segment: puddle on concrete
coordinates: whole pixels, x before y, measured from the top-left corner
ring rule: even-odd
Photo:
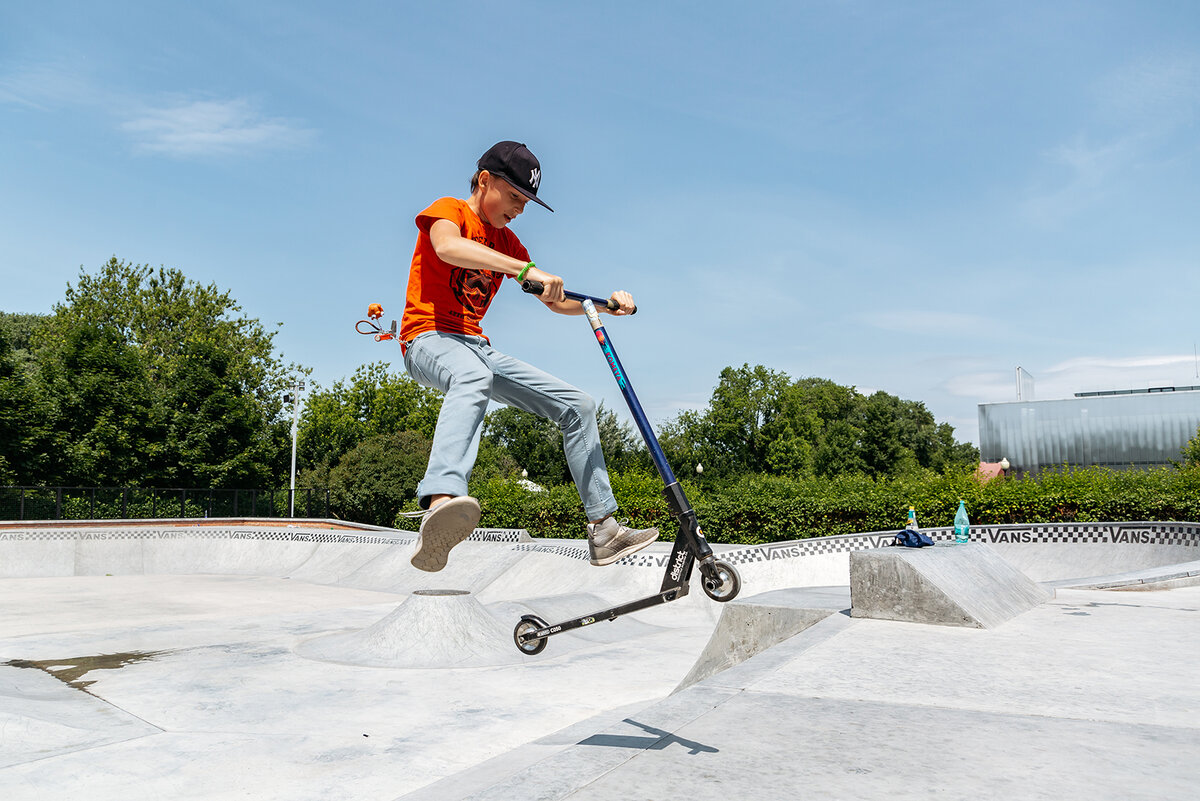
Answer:
[[[87,688],[95,683],[96,679],[84,681],[84,676],[95,670],[116,670],[130,665],[152,660],[171,651],[154,651],[150,652],[129,652],[94,656],[44,660],[11,660],[2,664],[10,667],[42,670],[71,687],[91,694]]]

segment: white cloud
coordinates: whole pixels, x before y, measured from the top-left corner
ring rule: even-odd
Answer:
[[[1056,393],[1047,396],[1039,392],[1038,398],[1069,397],[1076,392],[1122,389],[1141,389],[1160,386],[1200,385],[1200,381],[1193,376],[1195,362],[1193,355],[1163,355],[1153,356],[1117,358],[1109,357],[1081,357],[1067,360],[1043,369],[1043,379],[1038,385]]]
[[[1026,216],[1035,222],[1054,226],[1128,190],[1122,184],[1151,165],[1161,163],[1181,148],[1190,150],[1194,141],[1188,130],[1200,110],[1200,56],[1190,52],[1153,55],[1124,65],[1097,81],[1093,88],[1096,115],[1089,125],[1071,140],[1047,151],[1044,160],[1049,169],[1022,207]]]
[[[138,150],[179,157],[226,155],[272,149],[291,149],[305,145],[312,139],[313,131],[291,120],[263,116],[245,99],[229,100],[201,100],[181,101],[162,107],[143,110],[119,127],[135,137]]]
[[[77,72],[62,64],[32,64],[23,66],[5,75],[0,75],[0,103],[14,104],[41,111],[45,111],[67,105],[90,103],[91,93],[86,80]]]
[[[1070,143],[1061,145],[1046,153],[1046,160],[1060,177],[1053,188],[1037,191],[1024,203],[1023,210],[1026,217],[1040,224],[1056,225],[1110,196],[1114,179],[1132,163],[1137,160],[1141,145],[1137,136],[1094,144],[1081,137]]]
[[[269,116],[245,98],[220,99],[179,96],[148,102],[120,89],[99,82],[85,70],[64,62],[49,62],[24,65],[0,75],[0,104],[15,105],[42,112],[60,111],[80,116],[89,116],[108,126],[115,116],[119,130],[131,136],[138,151],[185,158],[202,156],[228,155],[303,147],[312,141],[315,131],[298,120]]]
[[[1126,140],[1122,140],[1096,145],[1080,140],[1072,143],[1060,146],[1051,152],[1050,160],[1067,168],[1071,172],[1074,182],[1089,187],[1093,187],[1099,184],[1128,160],[1132,144]]]
[[[1200,385],[1200,380],[1194,376],[1195,360],[1194,355],[1153,355],[1138,357],[1113,357],[1091,356],[1073,358],[1029,371],[1034,383],[1034,400],[1048,400],[1072,397],[1076,392],[1128,389],[1143,389],[1152,387]],[[1014,371],[983,371],[959,374],[944,382],[945,391],[954,396],[974,399],[981,403],[1016,401],[1016,381]]]

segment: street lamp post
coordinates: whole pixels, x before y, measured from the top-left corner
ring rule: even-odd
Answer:
[[[291,392],[284,396],[285,403],[289,401],[293,403],[293,419],[291,431],[292,439],[289,502],[289,516],[295,518],[294,514],[296,483],[296,466],[299,400],[299,396],[305,389],[305,381],[298,381],[293,383]]]

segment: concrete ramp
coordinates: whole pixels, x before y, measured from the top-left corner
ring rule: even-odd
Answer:
[[[691,670],[674,691],[677,692],[738,664],[810,627],[831,615],[849,608],[849,598],[844,587],[798,588],[782,589],[732,601],[724,605],[719,620],[707,645]]]
[[[1054,597],[1054,591],[1037,584],[982,543],[919,548],[891,547],[850,553],[851,617],[857,617],[975,628],[992,628]]]

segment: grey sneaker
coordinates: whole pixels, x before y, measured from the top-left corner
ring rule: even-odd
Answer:
[[[619,522],[610,515],[599,523],[587,525],[588,538],[591,564],[597,566],[608,565],[647,546],[658,538],[660,531],[656,528],[638,530],[629,528],[624,522]]]
[[[413,566],[428,572],[436,572],[445,568],[450,550],[471,535],[478,523],[481,513],[478,501],[470,496],[458,496],[443,502],[427,514],[422,521],[416,549],[411,559]]]

